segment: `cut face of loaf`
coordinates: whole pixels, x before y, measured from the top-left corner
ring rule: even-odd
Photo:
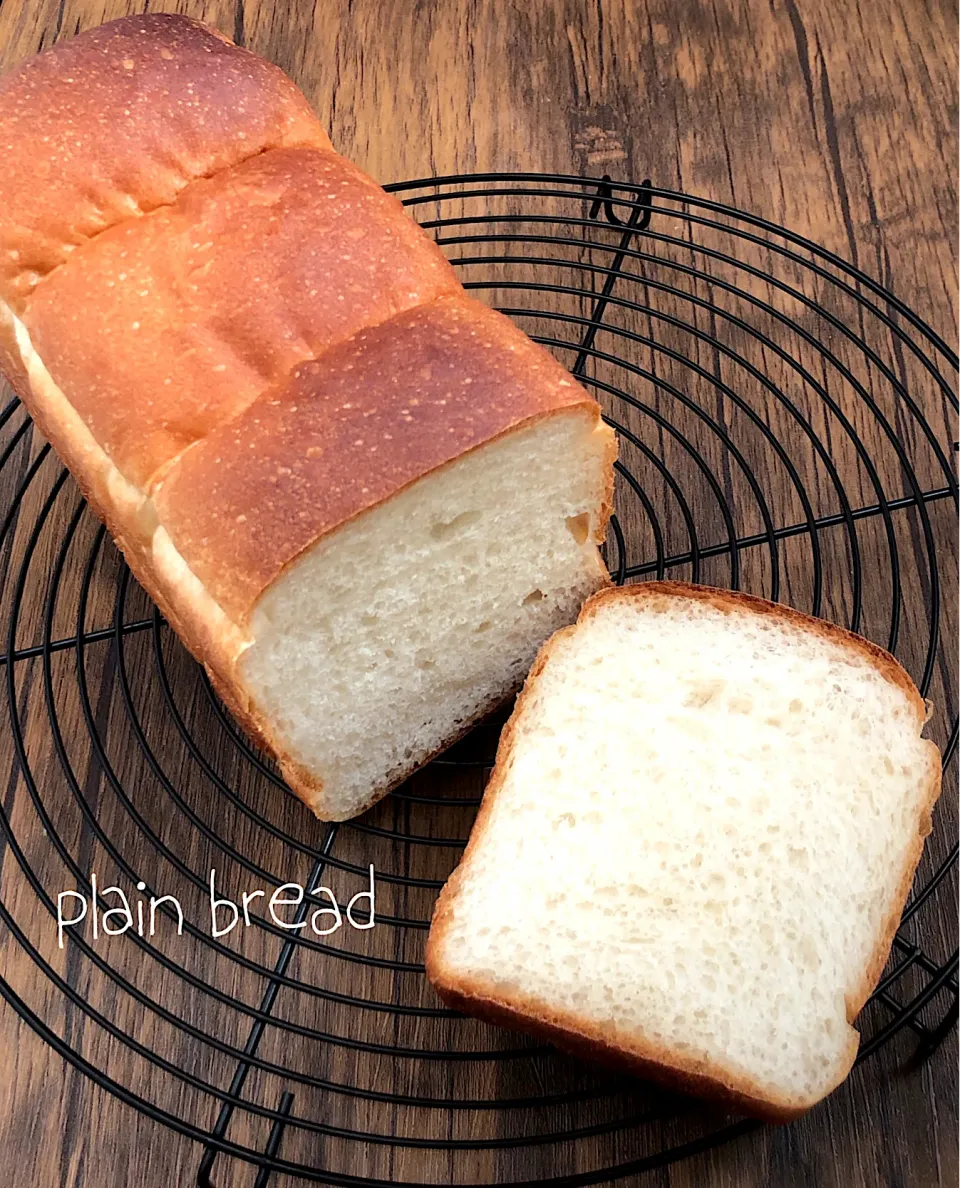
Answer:
[[[248,732],[275,756],[290,784],[320,817],[340,819],[359,813],[516,688],[543,638],[574,617],[582,599],[609,581],[598,551],[609,515],[615,442],[596,405],[559,364],[506,319],[467,297],[439,249],[374,181],[336,154],[296,87],[277,70],[186,17],[155,14],[123,19],[57,47],[0,81],[0,133],[9,158],[0,180],[0,364],[32,415],[114,537],[130,566]]]
[[[851,1024],[879,979],[929,826],[941,774],[938,751],[920,736],[926,713],[917,691],[893,658],[858,637],[785,608],[736,594],[670,582],[600,593],[587,603],[576,626],[560,632],[544,647],[502,738],[497,763],[463,861],[440,896],[428,942],[427,971],[442,997],[457,1008],[544,1034],[561,1045],[698,1092],[719,1096],[760,1117],[785,1118],[807,1109],[844,1080],[860,1039]]]
[[[324,816],[350,818],[455,739],[520,686],[543,639],[575,617],[584,599],[608,579],[591,535],[602,502],[608,440],[582,412],[549,418],[483,447],[418,483],[326,539],[282,574],[259,601],[250,619],[251,644],[239,657],[237,673],[298,763],[321,778]]]

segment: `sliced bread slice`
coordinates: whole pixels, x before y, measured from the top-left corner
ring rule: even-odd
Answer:
[[[543,647],[500,743],[496,766],[463,859],[438,900],[427,948],[427,973],[443,999],[458,1009],[546,1036],[558,1045],[694,1092],[719,1097],[756,1116],[782,1120],[808,1109],[847,1077],[860,1039],[851,1024],[879,980],[919,857],[940,785],[940,753],[921,736],[926,706],[907,674],[888,653],[836,626],[749,596],[679,583],[651,583],[599,593],[586,603],[575,626],[560,631]]]

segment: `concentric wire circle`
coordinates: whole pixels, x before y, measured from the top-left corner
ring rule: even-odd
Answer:
[[[463,848],[492,758],[500,721],[486,724],[363,818],[337,827],[316,824],[226,714],[203,675],[144,597],[63,470],[13,400],[1,415],[3,671],[16,772],[2,810],[1,921],[10,935],[3,997],[74,1066],[135,1108],[198,1142],[198,1184],[213,1184],[228,1157],[255,1164],[260,1188],[271,1172],[336,1185],[521,1183],[585,1185],[663,1165],[742,1133],[752,1125],[641,1084],[615,1077],[444,1009],[422,978],[422,949],[433,900]],[[947,666],[958,614],[950,571],[958,490],[952,466],[957,357],[929,326],[873,279],[798,235],[724,205],[649,187],[557,176],[477,175],[410,182],[391,187],[449,255],[468,290],[506,313],[557,355],[598,398],[622,442],[607,560],[618,583],[667,576],[750,590],[841,622],[895,652],[935,706],[931,728],[951,768],[957,749],[956,695]],[[884,979],[862,1019],[861,1060],[898,1036],[914,1034],[920,1055],[933,1049],[956,1021],[955,893],[955,802],[943,804]],[[342,907],[367,888],[375,867],[377,926],[319,935],[307,922],[332,899],[323,891],[271,914],[266,899],[285,883],[327,887]],[[89,919],[57,936],[58,895],[73,890],[90,905],[93,876],[100,890],[98,935]],[[215,938],[210,915],[210,870],[219,896],[247,905],[248,921]],[[111,937],[105,912],[121,899],[144,906],[144,926]]]

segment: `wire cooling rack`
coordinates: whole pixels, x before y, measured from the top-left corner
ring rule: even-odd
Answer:
[[[196,1184],[319,1182],[340,1185],[524,1182],[581,1186],[660,1166],[743,1133],[752,1125],[640,1083],[616,1077],[444,1009],[424,982],[421,954],[433,900],[466,839],[495,747],[498,723],[487,724],[359,821],[331,827],[314,822],[227,717],[204,678],[142,594],[16,400],[1,414],[3,672],[15,762],[1,813],[3,996],[67,1061],[135,1109],[197,1141]],[[895,651],[936,706],[931,731],[944,750],[949,790],[957,750],[956,699],[948,664],[958,625],[951,550],[958,491],[951,464],[957,357],[930,328],[874,279],[798,235],[727,206],[651,187],[559,176],[468,175],[391,186],[450,256],[466,286],[551,348],[601,401],[622,442],[607,560],[618,583],[668,575],[747,589],[839,621]],[[904,1060],[926,1057],[957,1022],[955,800],[946,792],[885,976],[861,1018],[861,1061],[890,1043]],[[363,886],[372,861],[378,882],[377,928],[323,939],[282,930],[255,899],[249,926],[214,940],[203,914],[211,867],[223,894],[324,881],[342,903]],[[56,895],[69,888],[90,896],[91,874],[137,898],[175,894],[187,919],[181,936],[170,904],[158,912],[154,936],[95,937],[82,925],[56,945]]]

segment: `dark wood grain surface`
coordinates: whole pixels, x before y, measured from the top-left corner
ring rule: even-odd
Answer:
[[[957,23],[955,5],[930,0],[753,0],[509,3],[505,0],[188,2],[178,5],[281,65],[307,93],[340,150],[383,181],[477,170],[516,170],[642,178],[752,210],[810,237],[883,282],[954,345],[957,310]],[[145,831],[194,872],[218,864],[229,887],[263,885],[215,845],[220,835],[269,872],[298,857],[289,879],[306,878],[303,857],[219,795],[182,743],[158,692],[152,632],[144,632],[119,654],[104,642],[81,687],[72,652],[17,664],[12,689],[44,823],[16,766],[14,738],[0,733],[5,808],[24,856],[50,895],[77,882],[49,838],[54,831],[82,871],[116,872],[118,855],[154,887],[174,869]],[[958,1183],[956,1032],[929,1061],[915,1065],[906,1032],[863,1064],[830,1100],[791,1126],[760,1131],[630,1182],[710,1188],[927,1188]],[[55,1188],[153,1188],[195,1183],[200,1147],[129,1108],[69,1067],[6,1007],[0,1010],[0,1182]],[[122,937],[94,951],[170,1015],[145,1010],[69,946],[60,953],[46,912],[7,844],[0,870],[0,896],[27,938],[78,997],[189,1074],[226,1088],[234,1067],[227,1054],[185,1041],[182,1024],[242,1046],[251,1020],[229,1003],[257,1004],[267,983],[243,963],[215,960],[199,938],[165,939],[164,953],[222,996],[187,992],[179,975]],[[433,1154],[415,1147],[359,1146],[330,1134],[284,1137],[283,1154],[358,1175],[433,1183],[532,1179],[609,1165],[644,1154],[622,1132],[565,1145]],[[281,1020],[410,1048],[516,1043],[478,1025],[350,1011],[329,994],[436,1005],[415,976],[299,953],[292,972],[329,993],[324,999],[291,993],[277,1001]],[[302,1072],[395,1094],[497,1096],[573,1087],[594,1073],[550,1055],[533,1064],[539,1087],[491,1062],[453,1071],[437,1060],[399,1068],[335,1044],[320,1054],[289,1029],[269,1027],[259,1055]],[[0,969],[10,984],[71,1048],[165,1110],[214,1123],[212,1100],[169,1075],[145,1083],[144,1065],[56,991],[8,930],[0,925]],[[281,829],[308,845],[321,835],[237,754],[180,648],[161,634],[161,653],[176,705],[214,772]],[[419,1112],[303,1090],[295,1109],[325,1124],[402,1136],[507,1141],[537,1119]],[[7,68],[57,40],[141,7],[95,0],[4,0],[0,8],[0,66]],[[61,590],[49,628],[54,639],[73,631],[88,556],[86,629],[110,627],[120,571],[115,553],[84,517],[63,560]],[[929,512],[944,590],[939,600],[946,643],[935,665],[933,735],[942,745],[956,702],[956,528],[946,502]],[[53,506],[23,587],[19,648],[40,641],[46,592],[76,501],[69,482]],[[442,846],[407,847],[345,828],[336,839],[343,858],[427,880],[444,876],[452,857]],[[903,558],[903,660],[918,674],[929,582],[908,559],[927,548],[915,517],[897,526]],[[6,624],[32,529],[58,471],[50,462],[29,489],[3,560],[2,621]],[[881,543],[864,528],[864,630],[883,640],[890,597]],[[396,963],[418,961],[423,932],[380,929],[343,944]],[[957,944],[953,883],[923,920],[923,946],[941,958]],[[904,486],[889,443],[853,401],[846,407],[891,492]],[[718,513],[673,443],[659,445],[671,471],[692,484],[691,503],[708,540]],[[779,523],[799,513],[777,467],[759,455],[754,464]],[[870,488],[847,441],[822,427],[855,502],[869,502]],[[923,870],[928,875],[958,832],[953,787],[944,796]],[[250,963],[273,964],[281,950],[278,936],[254,927],[228,945]],[[645,1149],[689,1139],[708,1123],[683,1115],[645,1128]],[[785,546],[783,599],[810,605],[809,564]],[[386,887],[383,909],[426,919],[433,891]],[[844,618],[848,592],[826,542],[824,612]],[[2,509],[42,444],[26,440],[0,475]],[[957,433],[936,393],[920,382],[918,398],[945,449]],[[930,453],[909,423],[894,422],[924,484],[937,480]],[[416,790],[477,794],[481,774],[419,776]],[[818,512],[835,510],[821,464],[803,455],[799,463]],[[243,1090],[248,1100],[274,1104],[285,1084],[269,1071],[256,1070]],[[444,807],[414,827],[438,837],[465,831],[464,814]],[[392,799],[368,820],[382,829],[410,830],[410,806]],[[216,1185],[251,1185],[254,1169],[221,1157],[212,1174]],[[269,1123],[244,1116],[229,1136],[262,1148]],[[797,382],[784,363],[759,352],[755,363],[788,391]],[[625,509],[624,530],[640,552],[650,544],[642,516]],[[744,556],[744,584],[769,592],[769,571]],[[125,620],[150,616],[145,598],[126,590]],[[200,919],[201,891],[183,882],[187,915]],[[684,541],[676,510],[663,519],[668,544]],[[776,410],[764,410],[773,432],[791,434]],[[599,1114],[564,1115],[568,1127],[602,1120]],[[620,310],[623,329],[643,331],[644,320]],[[338,891],[356,889],[349,873],[332,872]],[[746,501],[740,530],[757,531]],[[727,475],[728,497],[738,504],[737,476]],[[702,575],[721,584],[729,575],[717,568]],[[638,1109],[658,1100],[640,1087]],[[714,442],[703,453],[722,472]],[[135,793],[126,806],[113,783]],[[144,738],[131,743],[134,713]],[[721,367],[704,349],[704,368]],[[638,345],[635,364],[651,362]]]

